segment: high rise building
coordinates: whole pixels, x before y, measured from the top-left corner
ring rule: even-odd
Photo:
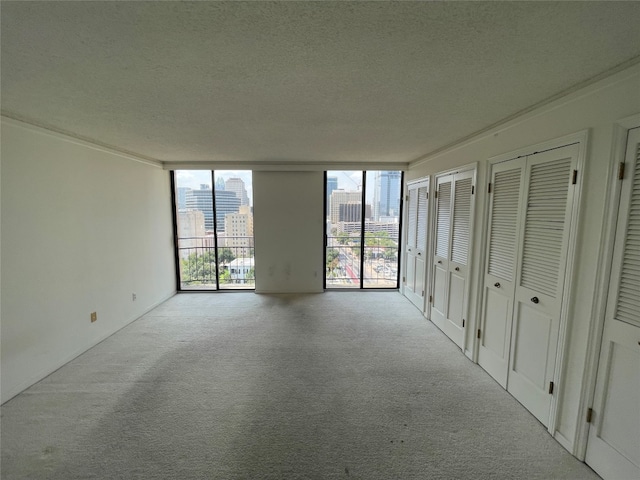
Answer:
[[[187,187],[177,187],[176,190],[176,195],[177,209],[179,210],[186,209],[186,198],[187,192],[192,190],[191,188]]]
[[[240,206],[240,199],[236,196],[235,192],[223,190],[215,190],[216,212],[216,228],[218,233],[225,232],[225,217],[229,214],[238,213]]]
[[[202,212],[204,216],[204,227],[206,231],[213,231],[213,212],[212,191],[209,185],[205,184],[201,184],[199,190],[187,190],[185,193],[185,205],[187,209],[198,210]]]
[[[215,189],[218,190],[222,191],[225,190],[225,181],[222,177],[218,177],[215,182]]]
[[[362,202],[347,202],[339,205],[339,222],[360,222],[362,217]],[[365,206],[365,219],[369,220],[371,216],[371,207],[368,203]]]
[[[339,222],[357,222],[361,221],[362,211],[362,202],[347,202],[339,205]]]
[[[338,189],[338,177],[331,176],[333,177],[327,177],[327,181],[326,202],[326,213],[329,217],[330,213],[330,199],[333,191]]]
[[[249,207],[245,205],[239,207],[238,213],[227,214],[225,218],[225,246],[232,249],[236,257],[249,257],[253,256],[253,217]]]
[[[178,209],[178,220],[177,224],[178,228],[179,248],[180,259],[187,258],[189,255],[202,252],[202,247],[204,246],[205,228],[205,219],[202,211],[189,209]]]
[[[376,222],[382,217],[398,217],[400,213],[401,177],[401,171],[379,171],[375,173],[374,184],[373,217]]]
[[[361,203],[362,201],[362,192],[358,191],[348,191],[337,189],[332,191],[330,199],[330,222],[334,225],[340,221],[340,205],[354,202]]]
[[[244,181],[240,178],[230,178],[225,181],[225,191],[233,191],[240,200],[240,205],[249,205],[249,199]]]
[[[201,188],[198,190],[187,191],[185,197],[186,208],[203,211],[205,223],[205,231],[214,231],[213,214],[213,204],[212,191],[209,185],[201,184]],[[215,189],[216,215],[216,228],[218,232],[224,232],[225,226],[224,219],[227,214],[238,212],[240,205],[240,201],[233,192]]]

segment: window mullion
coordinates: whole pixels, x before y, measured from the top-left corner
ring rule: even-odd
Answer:
[[[217,225],[216,196],[215,195],[216,191],[215,184],[215,172],[213,169],[211,172],[212,198],[213,221],[214,241],[215,272],[216,290],[220,290],[219,275],[219,269],[218,248]]]

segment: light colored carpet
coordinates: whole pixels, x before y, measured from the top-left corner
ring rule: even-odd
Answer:
[[[582,479],[599,478],[588,467],[567,453],[517,401],[468,359],[397,292],[331,292],[315,295],[258,295],[249,292],[220,294],[179,294],[2,406],[2,479],[298,479],[569,478]]]

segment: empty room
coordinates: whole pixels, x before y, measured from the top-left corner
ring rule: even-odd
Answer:
[[[220,2],[1,1],[0,309],[1,479],[213,478],[217,479],[640,478],[640,38],[638,2],[337,2],[329,1]]]

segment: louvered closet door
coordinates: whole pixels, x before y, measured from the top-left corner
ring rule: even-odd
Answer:
[[[451,247],[449,255],[447,281],[446,307],[447,315],[442,329],[459,347],[464,348],[464,328],[463,323],[467,302],[467,285],[471,231],[473,176],[473,171],[454,174],[453,183],[452,217],[450,243]]]
[[[489,222],[487,232],[486,262],[484,276],[483,308],[480,326],[480,335],[478,363],[505,389],[507,381],[516,275],[519,215],[522,202],[526,158],[520,158],[497,164],[492,166],[490,180],[491,190],[489,194]]]
[[[524,219],[520,223],[519,262],[515,294],[511,346],[507,390],[537,417],[545,426],[549,425],[551,404],[550,383],[553,379],[557,348],[573,197],[572,173],[577,162],[578,144],[556,149],[527,157],[527,172],[525,178],[526,199],[523,206]]]
[[[435,250],[433,261],[432,286],[431,321],[442,329],[447,317],[448,269],[450,249],[451,219],[452,210],[453,176],[447,175],[436,178],[436,187]]]
[[[586,462],[604,478],[640,478],[640,127],[630,131],[625,162],[625,175],[622,182],[615,242],[599,368],[587,449]]]
[[[408,235],[406,247],[406,266],[404,295],[423,312],[425,307],[425,273],[427,223],[428,191],[428,181],[424,181],[408,185],[409,198],[408,219]]]

